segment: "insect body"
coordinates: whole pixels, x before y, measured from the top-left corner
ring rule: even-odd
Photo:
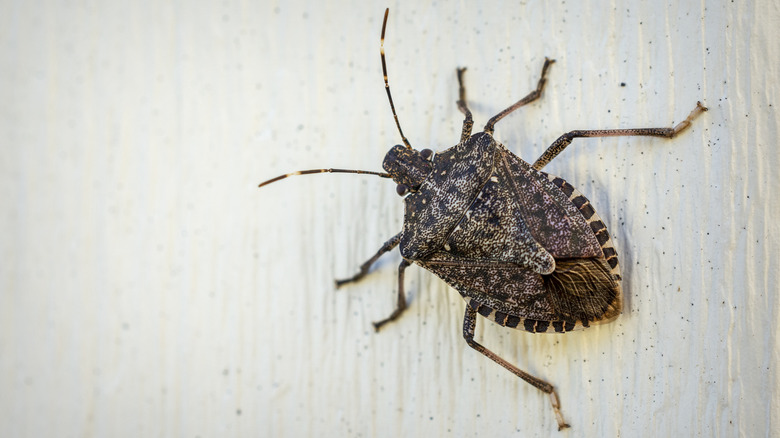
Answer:
[[[566,427],[553,385],[521,370],[474,341],[477,314],[501,325],[534,333],[563,333],[614,320],[620,313],[622,304],[621,277],[617,254],[605,226],[588,200],[565,180],[540,170],[576,138],[614,136],[655,136],[671,138],[689,126],[694,117],[707,109],[699,103],[684,121],[673,128],[652,128],[572,131],[559,137],[533,164],[525,162],[492,137],[494,125],[509,113],[539,98],[546,82],[546,74],[553,60],[546,59],[536,89],[517,102],[489,120],[482,132],[472,135],[473,119],[466,102],[463,80],[465,69],[458,69],[459,93],[458,107],[465,116],[460,141],[455,146],[435,154],[430,149],[414,150],[402,133],[389,90],[383,48],[382,63],[388,97],[404,145],[393,146],[382,163],[386,173],[337,169],[319,169],[292,173],[264,182],[261,186],[291,175],[326,172],[367,173],[394,179],[399,194],[406,197],[403,230],[387,241],[372,258],[365,262],[356,276],[336,282],[337,287],[361,279],[382,255],[398,246],[403,259],[399,265],[397,307],[387,318],[374,323],[376,330],[400,316],[405,309],[404,270],[413,263],[431,271],[457,290],[467,302],[462,334],[470,346],[550,396],[559,429]],[[388,12],[386,10],[381,37],[383,42]]]

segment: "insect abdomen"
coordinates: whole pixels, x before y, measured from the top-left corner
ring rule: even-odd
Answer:
[[[473,308],[482,316],[503,326],[523,330],[534,333],[562,333],[587,328],[589,325],[587,321],[584,323],[580,321],[573,322],[560,320],[554,321],[548,321],[525,318],[521,318],[501,311],[497,311],[486,305],[481,304],[469,297],[463,297],[467,300],[467,305]]]
[[[479,302],[473,297],[464,295],[468,305],[484,317],[506,327],[519,329],[534,333],[562,333],[586,328],[592,325],[612,321],[620,314],[622,307],[622,294],[620,270],[616,252],[606,227],[587,198],[562,178],[542,172],[547,178],[565,194],[582,215],[599,243],[604,258],[568,259],[556,259],[556,269],[552,274],[542,276],[544,287],[549,294],[549,299],[560,319],[542,320],[517,316]],[[578,286],[576,279],[583,277],[577,273],[591,272],[583,281],[592,283]]]

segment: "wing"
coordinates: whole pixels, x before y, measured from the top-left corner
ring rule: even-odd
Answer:
[[[544,247],[537,242],[521,214],[518,202],[508,188],[506,180],[499,179],[494,170],[493,174],[485,183],[457,225],[447,237],[443,250],[459,258],[482,261],[510,262],[540,274],[549,274],[554,270],[555,264],[553,257]]]
[[[588,258],[601,256],[602,252],[597,239],[582,214],[561,189],[548,179],[548,175],[538,171],[494,141],[495,152],[492,171],[457,224],[447,236],[443,249],[455,256],[483,261],[487,260],[511,262],[530,269],[539,274],[551,274],[555,267],[555,258]]]
[[[557,259],[566,258],[589,258],[602,256],[602,251],[593,231],[583,215],[561,189],[548,179],[547,174],[540,172],[499,144],[500,150],[497,157],[496,173],[499,179],[506,182],[507,188],[513,198],[517,200],[518,212],[536,241]]]
[[[502,325],[534,332],[574,330],[587,327],[592,323],[607,321],[617,316],[619,309],[620,287],[603,258],[557,260],[556,270],[551,275],[541,275],[518,265],[506,262],[481,262],[455,257],[445,252],[439,252],[425,260],[415,262],[438,276],[461,293],[468,303],[486,317]]]
[[[585,328],[591,324],[610,321],[619,315],[622,305],[619,268],[615,251],[606,228],[586,198],[563,179],[538,171],[500,146],[492,175],[448,240],[448,244],[455,239],[448,252],[445,248],[430,259],[418,263],[435,273],[461,293],[469,304],[482,315],[500,324],[533,332],[561,332]],[[505,242],[503,248],[492,247],[483,239],[479,245],[467,245],[477,238],[495,232],[493,225],[509,231],[511,223],[518,224],[555,257],[555,270],[546,275],[518,262],[511,250],[512,245]],[[490,201],[494,199],[513,199],[512,208],[496,208]],[[480,214],[484,215],[472,227],[467,219]],[[520,232],[513,235],[516,243],[527,240]]]
[[[400,247],[402,255],[406,258],[412,260],[420,259],[437,250],[445,243],[445,239],[456,225],[479,192],[484,183],[490,176],[493,169],[494,157],[497,150],[496,143],[490,136],[473,136],[466,141],[446,150],[436,154],[433,164],[433,169],[417,193],[409,194],[405,199],[405,215]]]
[[[586,199],[570,185],[561,179],[536,170],[482,132],[471,137],[468,141],[439,154],[434,164],[434,169],[418,193],[406,197],[406,214],[401,242],[402,255],[434,273],[457,290],[479,313],[500,324],[536,332],[573,330],[613,319],[619,314],[621,306],[620,280],[617,259],[606,229]]]

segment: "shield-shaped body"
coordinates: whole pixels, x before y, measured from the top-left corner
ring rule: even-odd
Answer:
[[[470,306],[486,317],[502,325],[534,332],[562,332],[584,328],[595,323],[608,322],[620,314],[622,299],[619,267],[617,256],[606,228],[586,198],[563,179],[537,170],[505,148],[489,134],[482,132],[455,146],[437,154],[432,163],[432,169],[418,190],[405,198],[405,218],[399,247],[403,257],[431,271],[460,292]]]

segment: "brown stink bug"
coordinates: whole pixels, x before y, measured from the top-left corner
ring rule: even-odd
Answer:
[[[397,308],[386,318],[374,323],[376,330],[399,317],[407,306],[404,291],[404,271],[413,262],[432,272],[456,289],[467,302],[463,326],[463,335],[468,345],[550,396],[559,429],[566,428],[553,385],[519,369],[474,340],[477,314],[506,327],[521,329],[533,333],[563,333],[614,320],[622,310],[621,275],[616,251],[606,227],[588,200],[565,180],[541,170],[577,137],[654,136],[672,138],[688,127],[696,116],[707,109],[699,102],[688,117],[673,128],[650,128],[571,131],[561,136],[532,164],[525,162],[492,137],[494,125],[513,111],[540,98],[552,60],[545,59],[536,89],[489,120],[482,132],[472,135],[472,116],[466,102],[463,80],[464,68],[458,69],[459,95],[457,106],[465,115],[460,141],[455,146],[435,154],[430,149],[414,150],[403,134],[390,94],[383,45],[388,13],[386,9],[382,28],[380,50],[386,90],[394,118],[404,145],[395,145],[386,155],[383,166],[387,173],[339,169],[316,169],[285,174],[262,183],[260,187],[293,175],[330,172],[371,174],[394,179],[399,195],[404,196],[405,212],[402,231],[384,243],[374,256],[361,265],[359,273],[350,278],[336,281],[337,287],[363,278],[382,255],[399,246],[402,257],[398,272]]]

